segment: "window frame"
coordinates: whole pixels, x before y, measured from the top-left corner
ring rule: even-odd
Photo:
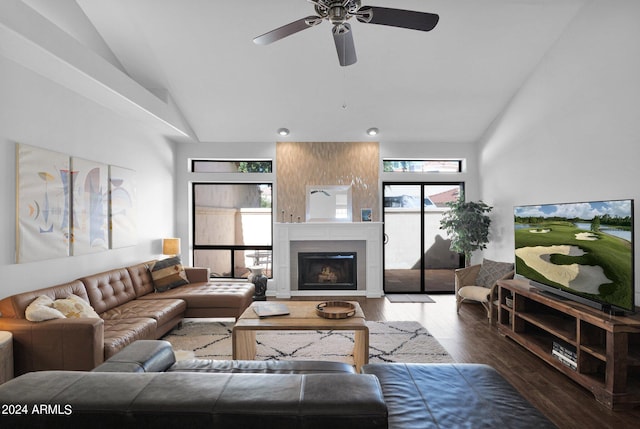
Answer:
[[[441,159],[435,158],[417,159],[401,158],[386,158],[382,160],[383,173],[400,174],[459,174],[464,172],[464,159],[452,158]],[[439,170],[413,170],[409,169],[405,171],[398,171],[392,170],[388,172],[385,168],[388,163],[404,163],[456,163],[457,167],[456,171],[446,170],[443,171]]]
[[[273,197],[274,182],[270,181],[259,181],[251,180],[249,181],[236,181],[232,182],[222,181],[195,181],[191,182],[191,216],[192,214],[191,225],[192,245],[191,254],[192,260],[196,261],[196,251],[201,250],[217,250],[230,252],[231,276],[215,277],[217,279],[246,279],[242,277],[235,276],[235,269],[236,251],[243,251],[252,250],[259,251],[271,251],[271,269],[265,273],[269,279],[273,278],[273,225],[274,205],[272,199],[270,209],[271,213],[270,232],[271,245],[231,245],[223,244],[217,245],[205,244],[196,244],[196,187],[200,185],[270,185]]]

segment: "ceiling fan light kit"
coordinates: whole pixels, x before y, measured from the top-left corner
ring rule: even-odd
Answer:
[[[332,31],[340,65],[345,66],[354,64],[357,60],[351,27],[347,21],[355,17],[359,23],[384,25],[422,31],[430,31],[436,26],[439,20],[439,15],[430,13],[371,6],[361,6],[361,0],[307,0],[314,5],[316,15],[309,16],[290,23],[254,38],[254,43],[261,45],[269,44],[319,24],[326,19],[333,25]]]

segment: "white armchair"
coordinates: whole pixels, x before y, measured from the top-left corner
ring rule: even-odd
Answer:
[[[496,297],[496,285],[498,280],[501,280],[513,278],[514,272],[514,264],[510,263],[500,262],[484,259],[482,263],[455,270],[455,288],[457,311],[459,312],[462,302],[466,300],[470,300],[479,302],[485,307],[490,324],[494,323],[494,315],[493,304]]]

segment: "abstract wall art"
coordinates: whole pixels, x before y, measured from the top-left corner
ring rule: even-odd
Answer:
[[[109,220],[110,226],[110,245],[111,249],[132,246],[137,244],[137,223],[136,194],[135,171],[129,169],[111,165],[109,168],[109,182],[110,204]]]
[[[98,162],[72,157],[71,162],[72,206],[72,230],[71,255],[79,255],[93,253],[107,250],[109,242],[108,237],[108,166]]]
[[[16,144],[16,199],[16,262],[21,263],[68,256],[70,251],[70,159],[68,155],[23,144]]]

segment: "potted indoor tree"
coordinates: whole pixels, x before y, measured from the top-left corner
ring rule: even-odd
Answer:
[[[489,240],[488,237],[491,220],[487,214],[494,208],[481,201],[475,202],[465,202],[463,194],[460,194],[457,200],[446,203],[450,210],[445,212],[440,222],[441,229],[445,230],[449,236],[451,240],[450,250],[464,255],[465,261],[465,266],[469,266],[472,253],[476,250],[485,249]]]

